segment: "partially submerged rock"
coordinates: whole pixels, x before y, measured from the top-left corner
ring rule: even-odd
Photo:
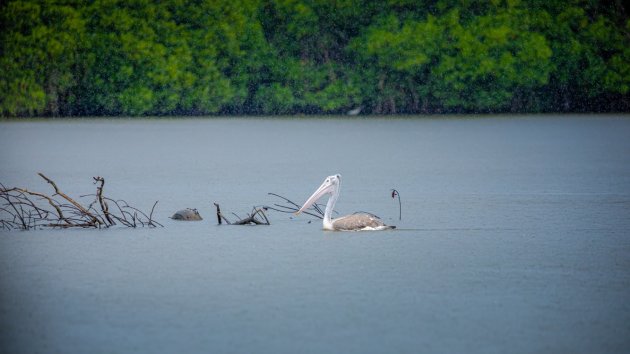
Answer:
[[[175,213],[171,218],[175,220],[190,221],[197,221],[202,220],[202,218],[197,210],[198,209],[185,208],[187,209],[180,210]]]

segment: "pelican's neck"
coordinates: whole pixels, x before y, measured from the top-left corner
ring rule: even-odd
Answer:
[[[334,207],[339,195],[339,186],[336,186],[333,190],[331,195],[327,202],[324,214],[323,223],[323,228],[326,230],[333,230],[332,215]]]

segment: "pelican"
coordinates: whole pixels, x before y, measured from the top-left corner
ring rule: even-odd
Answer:
[[[358,213],[337,218],[333,220],[331,217],[335,204],[339,195],[341,180],[341,176],[337,174],[327,177],[321,185],[306,201],[303,205],[296,213],[297,216],[303,211],[311,206],[324,195],[330,194],[325,210],[323,220],[323,229],[333,231],[353,231],[372,230],[376,231],[380,230],[393,229],[396,227],[386,225],[376,216],[364,213]]]

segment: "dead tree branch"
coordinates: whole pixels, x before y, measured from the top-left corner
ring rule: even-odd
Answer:
[[[95,184],[100,183],[97,187],[97,198],[101,207],[101,209],[105,218],[109,224],[110,225],[115,225],[115,223],[112,219],[109,213],[108,205],[107,204],[103,197],[103,189],[105,181],[103,177],[97,176],[98,177],[93,177],[94,181]]]
[[[217,220],[219,225],[223,224],[222,223],[222,220],[226,222],[227,225],[231,224],[227,218],[223,215],[220,209],[220,207],[218,203],[214,203],[215,206],[217,211]]]
[[[106,197],[103,192],[105,181],[103,177],[93,177],[97,188],[96,194],[91,195],[96,199],[86,207],[61,191],[54,181],[42,173],[38,173],[54,190],[54,195],[49,195],[19,187],[7,188],[0,183],[0,229],[21,229],[25,230],[44,227],[63,228],[77,227],[90,228],[110,227],[119,223],[127,227],[147,226],[154,227],[163,225],[153,220],[153,214],[157,201],[154,204],[149,215],[121,200],[117,201]],[[108,202],[114,205],[119,212],[114,213],[109,210]],[[95,209],[94,205],[100,205],[100,210]]]
[[[263,208],[253,207],[251,213],[246,217],[241,219],[239,216],[233,213],[239,220],[234,222],[230,222],[221,212],[220,207],[218,203],[214,203],[217,210],[217,221],[220,226],[224,220],[228,225],[248,225],[252,224],[257,225],[271,225],[263,209]]]
[[[273,206],[266,206],[263,208],[284,213],[289,213],[293,214],[299,210],[300,206],[291,200],[285,197],[275,193],[268,193],[268,194],[279,198],[284,200],[285,204],[274,203]],[[303,211],[302,213],[321,219],[323,219],[324,213],[321,206],[319,204],[315,203],[312,207],[307,210]]]
[[[98,226],[102,223],[92,214],[82,206],[64,193],[60,191],[55,182],[47,177],[42,173],[38,173],[38,175],[48,182],[48,183],[52,185],[55,191],[54,195],[58,195],[60,196],[75,206],[76,208],[87,216],[91,218],[91,222]]]

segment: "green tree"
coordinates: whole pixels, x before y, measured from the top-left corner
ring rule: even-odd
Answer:
[[[275,113],[273,109],[260,103],[261,97],[267,97],[269,91],[281,90],[275,96],[282,97],[288,89],[291,93],[293,110],[308,113],[341,112],[360,103],[359,93],[353,70],[353,58],[346,48],[351,39],[357,35],[369,22],[371,17],[379,11],[381,5],[373,1],[321,1],[273,0],[262,3],[260,18],[270,49],[270,59],[265,62],[266,74],[262,79],[261,89],[265,91],[265,95],[256,95],[259,108],[265,113]]]
[[[440,110],[470,112],[485,112],[510,110],[514,105],[521,105],[522,97],[516,94],[520,91],[530,91],[546,84],[552,67],[550,63],[551,51],[543,35],[532,30],[531,21],[526,10],[516,5],[500,4],[484,6],[485,14],[463,18],[458,7],[450,9],[443,7],[445,12],[435,16],[430,14],[424,19],[410,19],[400,22],[397,15],[390,15],[368,29],[365,35],[353,44],[358,55],[363,58],[364,66],[372,68],[375,72],[371,73],[372,87],[376,87],[373,108],[376,113],[414,112]]]
[[[85,47],[85,24],[77,7],[80,3],[65,4],[12,1],[1,6],[0,13],[0,24],[3,29],[0,35],[0,113],[10,115],[50,115],[69,114],[67,107],[71,106],[75,101],[72,91],[82,73],[79,58]]]
[[[515,105],[520,108],[523,103],[514,101],[521,98],[514,95],[521,91],[529,92],[547,84],[552,67],[550,59],[552,52],[544,36],[532,30],[531,21],[526,10],[509,4],[491,8],[490,13],[474,17],[467,23],[462,24],[457,9],[447,13],[448,34],[452,39],[452,46],[446,50],[432,74],[431,92],[448,108],[459,110],[478,112],[493,112],[510,110]]]
[[[550,43],[553,51],[552,61],[554,66],[549,85],[545,93],[551,99],[548,103],[549,109],[567,111],[604,110],[617,106],[624,101],[627,110],[630,78],[630,23],[624,13],[623,7],[617,2],[607,3],[580,1],[543,1],[535,4],[541,9],[538,13],[541,20],[538,25]]]
[[[185,69],[192,59],[186,43],[178,38],[181,33],[171,17],[165,6],[142,0],[125,1],[109,0],[97,0],[84,10],[89,19],[91,51],[84,60],[90,63],[87,74],[80,91],[86,93],[81,107],[89,114],[123,114],[127,115],[164,114],[175,110],[180,100],[182,87],[191,79]]]
[[[147,0],[67,0],[60,2],[40,0],[16,0],[0,3],[0,113],[4,115],[169,115],[339,113],[361,105],[367,113],[595,111],[630,110],[630,25],[623,2],[592,0],[493,0],[484,2],[447,0],[233,0],[169,0],[154,2]]]

